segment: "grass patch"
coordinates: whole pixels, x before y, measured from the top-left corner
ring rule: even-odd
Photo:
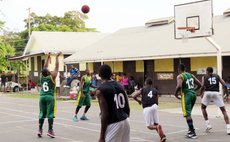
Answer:
[[[34,99],[38,99],[39,97],[39,93],[24,92],[19,92],[15,93],[4,93],[3,95],[16,98],[23,98]]]

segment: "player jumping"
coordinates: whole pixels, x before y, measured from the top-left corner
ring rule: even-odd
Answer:
[[[51,137],[52,138],[56,137],[55,136],[53,129],[53,123],[56,113],[56,93],[55,80],[58,72],[59,66],[59,62],[58,58],[61,53],[62,52],[59,52],[56,57],[56,61],[54,70],[52,71],[53,72],[49,71],[48,67],[50,60],[50,56],[51,54],[49,53],[42,70],[42,74],[40,82],[41,87],[39,105],[40,110],[39,117],[39,126],[38,137],[42,137],[42,135],[43,129],[42,129],[44,122],[44,118],[48,118],[48,122],[49,126],[48,127],[48,131],[47,135]]]

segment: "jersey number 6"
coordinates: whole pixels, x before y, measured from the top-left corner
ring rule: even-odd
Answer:
[[[47,82],[44,82],[42,86],[44,92],[45,92],[49,91],[49,87]]]

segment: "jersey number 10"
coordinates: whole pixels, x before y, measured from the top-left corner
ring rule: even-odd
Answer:
[[[117,109],[122,108],[126,107],[125,106],[125,98],[123,94],[121,93],[117,95],[116,93],[114,96],[114,100],[116,104]]]

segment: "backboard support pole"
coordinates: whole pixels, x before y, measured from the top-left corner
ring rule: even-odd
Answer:
[[[222,78],[222,51],[220,46],[210,37],[205,37],[206,40],[216,48],[217,52],[217,71],[218,75]],[[221,115],[221,113],[219,109],[218,108],[216,117],[219,118]],[[223,89],[224,88],[220,87],[220,93],[223,94]],[[218,85],[221,86],[221,83]]]
[[[221,47],[210,37],[205,37],[206,40],[216,48],[217,52],[217,71],[218,75],[222,78],[222,56]],[[222,95],[223,91],[222,87],[220,87],[220,88],[220,92]]]

